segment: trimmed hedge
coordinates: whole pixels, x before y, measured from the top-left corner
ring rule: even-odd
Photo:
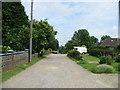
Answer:
[[[120,55],[119,55],[115,57],[115,62],[119,62],[120,64]]]
[[[100,56],[104,56],[109,55],[114,56],[114,53],[113,52],[115,51],[103,49],[91,48],[93,49],[89,49],[88,51],[90,55],[98,57]]]

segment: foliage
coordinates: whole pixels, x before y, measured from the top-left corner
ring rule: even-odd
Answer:
[[[65,45],[67,51],[71,50],[71,48],[72,50],[74,46],[80,46],[84,45],[88,48],[94,45],[94,43],[98,42],[98,39],[96,37],[92,36],[90,36],[88,31],[85,29],[79,29],[77,32],[76,30],[71,40],[68,41]]]
[[[119,46],[118,44],[117,49],[120,53],[120,45]]]
[[[75,47],[73,46],[79,46],[80,44],[80,42],[76,40],[69,40],[65,45],[67,51],[71,50]]]
[[[80,52],[79,52],[76,50],[70,50],[67,55],[68,56],[74,58],[78,60],[81,60],[82,58],[82,56],[80,56]]]
[[[7,53],[7,51],[11,49],[9,46],[3,46],[2,49],[2,53]]]
[[[66,54],[67,52],[66,48],[64,46],[60,46],[59,48],[59,52],[62,54]]]
[[[94,67],[94,72],[97,73],[111,73],[115,71],[115,70],[112,66],[104,64],[100,65],[98,65],[95,69]]]
[[[48,51],[52,52],[52,49],[50,48],[48,48]]]
[[[3,2],[2,5],[2,13],[3,15],[2,20],[2,24],[3,40],[3,46],[10,46],[12,50],[18,51],[23,50],[29,48],[30,31],[29,26],[30,21],[29,23],[28,17],[25,12],[23,5],[22,6],[21,2]],[[48,23],[47,19],[43,20],[41,20],[39,21],[33,20],[33,38],[32,36],[33,42],[32,53],[40,53],[40,52],[44,47],[47,51],[48,48],[54,49],[52,50],[57,50],[59,47],[59,43],[57,39],[55,39],[55,35],[57,34],[57,31],[54,30],[52,26]]]
[[[95,36],[94,36],[90,36],[90,45],[92,46],[99,41],[98,40]]]
[[[118,64],[118,71],[120,71],[120,64]]]
[[[108,61],[109,60],[111,59],[107,56],[101,56],[100,58],[100,62],[98,63],[102,64],[106,64]]]
[[[111,37],[107,35],[103,35],[101,38],[101,42],[102,42],[106,39],[109,38],[111,38]]]
[[[84,45],[80,46],[83,47],[87,47]]]
[[[93,47],[89,49],[88,50],[89,54],[93,56],[97,56],[96,57],[109,55],[113,56],[114,55],[114,51],[107,49],[103,47]]]
[[[119,62],[120,64],[120,55],[117,55],[115,58],[115,62]]]
[[[58,42],[55,38],[55,36],[57,33],[53,28],[53,26],[49,25],[47,19],[39,21],[34,20],[33,23],[33,44],[34,42],[33,47],[34,52],[41,53],[39,52],[43,49],[41,48],[45,48],[47,50],[49,48],[51,48],[53,50],[58,48]]]
[[[85,46],[89,47],[90,38],[89,33],[86,29],[81,29],[77,31],[76,30],[72,38],[74,40],[78,40],[76,41],[80,42],[80,46],[83,45],[87,45]]]
[[[15,50],[19,50],[23,49],[28,48],[28,42],[26,41],[30,40],[28,38],[29,36],[28,31],[29,33],[28,29],[29,31],[28,26],[29,26],[28,17],[25,12],[23,5],[22,6],[21,2],[3,2],[2,5],[2,17],[3,15],[2,20],[2,36],[3,34],[2,38],[3,36],[2,43],[3,41],[3,46],[9,46],[13,49]],[[28,37],[25,37],[26,36]]]

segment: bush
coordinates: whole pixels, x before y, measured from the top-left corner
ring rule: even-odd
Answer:
[[[115,62],[120,62],[120,55],[119,55],[115,57]]]
[[[51,48],[50,48],[48,48],[48,52],[49,50],[51,54],[52,50]]]
[[[120,64],[118,64],[118,71],[120,71]]]
[[[90,55],[98,57],[101,56],[109,55],[114,56],[114,54],[115,52],[111,50],[101,47],[93,47],[92,49],[91,47],[88,51]]]
[[[82,58],[82,56],[80,56],[80,52],[79,52],[76,50],[70,50],[67,55],[68,56],[74,58],[78,60],[81,60]]]
[[[7,51],[11,49],[10,46],[5,46],[3,47],[2,45],[2,53],[7,53]]]
[[[100,65],[98,65],[94,70],[95,73],[111,73],[115,71],[115,70],[112,66],[104,64]]]
[[[114,61],[111,59],[107,56],[101,56],[100,59],[99,64],[105,64],[112,65],[110,64]]]

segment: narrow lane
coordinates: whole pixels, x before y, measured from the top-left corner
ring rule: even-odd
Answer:
[[[78,65],[73,61],[68,58],[65,54],[50,54],[52,55],[48,56],[42,60],[30,67],[24,71],[20,73],[3,83],[3,88],[114,88],[116,87],[117,89],[117,74],[112,75],[108,75],[106,78],[106,75],[103,75],[105,80],[102,79],[102,75],[94,74],[90,72]],[[108,80],[111,78],[114,79],[110,84]]]

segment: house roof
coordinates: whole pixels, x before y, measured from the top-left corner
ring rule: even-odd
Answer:
[[[102,42],[101,42],[100,46],[116,46],[120,45],[120,38],[108,38],[106,39]]]
[[[101,42],[98,42],[93,45],[95,46],[100,46]]]

